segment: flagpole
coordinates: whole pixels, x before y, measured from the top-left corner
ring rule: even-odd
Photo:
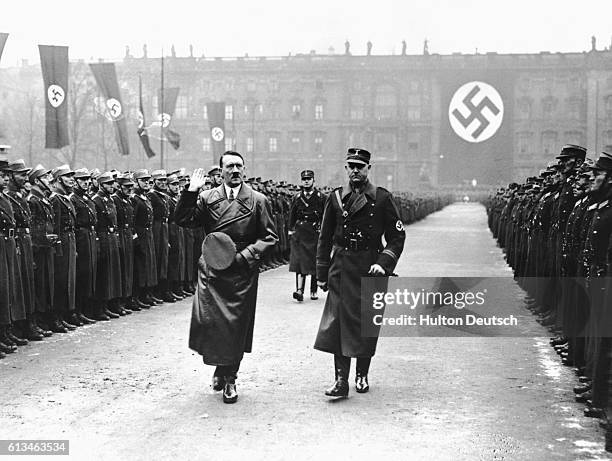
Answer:
[[[161,89],[160,96],[161,100],[160,105],[161,103],[160,109],[161,108],[160,112],[161,116],[160,139],[160,150],[161,154],[160,155],[161,169],[164,169],[164,154],[163,129],[164,117],[163,119],[164,111],[164,55],[162,47],[161,62]]]

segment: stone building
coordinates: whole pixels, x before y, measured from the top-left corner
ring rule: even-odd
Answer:
[[[224,100],[226,107],[226,146],[245,154],[249,175],[296,181],[301,169],[314,168],[320,184],[338,184],[346,180],[342,167],[347,146],[365,147],[374,154],[373,176],[376,183],[395,190],[442,185],[472,184],[494,185],[522,179],[544,167],[566,142],[587,146],[593,158],[601,150],[612,150],[612,50],[594,51],[580,53],[408,55],[309,54],[278,57],[255,57],[221,58],[171,56],[164,59],[164,85],[181,87],[172,124],[182,137],[179,152],[164,144],[164,164],[165,168],[207,166],[214,162],[205,103]],[[128,55],[116,65],[130,123],[132,154],[129,159],[117,157],[108,141],[104,147],[112,165],[127,168],[161,166],[160,158],[146,159],[135,133],[138,105],[138,78],[142,78],[146,122],[153,120],[157,112],[157,90],[160,85],[161,59]],[[76,163],[100,162],[100,147],[91,147],[97,134],[80,141],[82,152]],[[84,115],[93,122],[97,113],[92,109]],[[8,70],[0,73],[0,83],[7,74]]]

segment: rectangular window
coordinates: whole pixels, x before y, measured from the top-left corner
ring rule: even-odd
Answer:
[[[225,106],[225,119],[228,120],[232,120],[233,118],[233,105],[229,104]]]
[[[207,136],[203,138],[203,151],[206,152],[210,152],[211,150],[211,140],[209,136]]]
[[[301,113],[301,104],[297,103],[294,103],[292,106],[292,114],[294,118],[299,118]]]
[[[315,107],[315,119],[318,120],[322,120],[323,118],[323,105],[321,104],[316,104]]]
[[[254,150],[254,141],[252,137],[247,137],[246,140],[246,148],[247,152],[253,152]]]
[[[226,136],[225,139],[225,150],[234,150],[234,139],[235,138]]]
[[[206,120],[208,119],[207,107],[208,106],[204,105],[203,110],[203,119]]]
[[[278,150],[278,142],[276,137],[270,137],[269,140],[269,152],[277,152]]]
[[[320,135],[315,135],[314,142],[314,149],[315,153],[322,153],[323,149],[323,136],[319,134]]]

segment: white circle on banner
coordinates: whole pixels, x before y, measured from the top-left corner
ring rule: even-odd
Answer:
[[[60,86],[55,84],[53,84],[48,87],[47,92],[47,96],[50,103],[52,107],[56,108],[60,106],[64,102],[65,98],[65,93],[64,89]]]
[[[119,118],[121,116],[122,112],[122,108],[121,104],[118,100],[114,98],[111,98],[106,101],[106,106],[108,110],[110,117],[115,120]]]
[[[504,104],[499,92],[492,86],[486,83],[478,81],[472,81],[463,85],[456,91],[451,99],[448,111],[449,121],[455,133],[467,142],[474,143],[482,142],[492,137],[498,130],[502,124],[504,112]]]
[[[223,140],[224,138],[224,132],[222,128],[217,126],[218,127],[213,127],[211,130],[211,136],[214,141],[219,142]]]
[[[168,127],[171,121],[172,117],[167,113],[163,113],[158,115],[158,120],[161,122],[161,126],[164,128]]]
[[[138,126],[139,129],[142,129],[144,126],[144,117],[143,113],[139,110],[137,114]]]

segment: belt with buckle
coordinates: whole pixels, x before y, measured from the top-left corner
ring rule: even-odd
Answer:
[[[336,244],[345,249],[345,250],[358,251],[362,251],[369,250],[370,246],[367,240],[352,238],[345,238]]]
[[[6,229],[0,229],[0,235],[11,238],[14,238],[15,234],[15,229],[13,228],[10,228]]]
[[[30,233],[30,229],[28,228],[17,228],[16,231],[17,233],[24,234],[22,233],[28,234]]]

